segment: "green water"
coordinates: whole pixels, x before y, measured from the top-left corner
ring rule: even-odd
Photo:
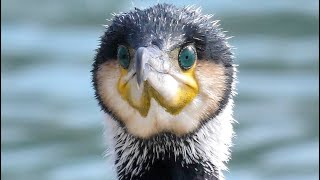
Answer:
[[[1,18],[1,59],[1,177],[8,180],[71,180],[88,179],[92,180],[113,179],[112,162],[102,156],[106,148],[103,136],[103,117],[93,97],[90,75],[92,59],[98,44],[98,38],[103,32],[102,24],[106,24],[111,12],[127,11],[134,5],[140,7],[149,6],[151,1],[119,1],[115,4],[108,1],[75,1],[6,0],[1,2],[2,7]],[[275,179],[284,180],[316,179],[319,175],[318,147],[319,143],[319,100],[318,77],[319,54],[318,1],[314,0],[253,1],[244,0],[234,1],[195,1],[178,2],[174,4],[197,4],[203,6],[204,13],[214,13],[216,18],[221,19],[222,27],[228,31],[228,35],[235,36],[230,41],[236,48],[236,62],[239,66],[238,96],[236,97],[235,116],[239,124],[235,125],[237,135],[234,144],[232,159],[229,164],[230,172],[226,172],[227,179],[260,180]]]

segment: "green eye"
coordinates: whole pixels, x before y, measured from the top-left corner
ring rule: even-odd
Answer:
[[[191,46],[187,46],[185,47],[180,51],[179,55],[179,59],[178,59],[180,67],[184,70],[187,70],[191,68],[195,62],[196,58],[196,53],[193,47]]]
[[[130,64],[130,58],[128,48],[122,45],[121,44],[118,48],[117,55],[117,57],[121,66],[125,69],[129,69],[128,68]]]

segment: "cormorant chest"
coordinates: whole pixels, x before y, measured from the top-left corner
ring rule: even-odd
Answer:
[[[186,165],[181,159],[163,158],[165,159],[161,159],[155,160],[155,162],[151,165],[147,166],[147,164],[139,164],[145,168],[139,175],[133,176],[132,180],[218,180],[217,176],[217,172],[215,172],[211,174],[207,173],[204,168],[206,162],[199,162],[191,164]],[[121,180],[125,180],[130,179],[131,174],[127,175]]]

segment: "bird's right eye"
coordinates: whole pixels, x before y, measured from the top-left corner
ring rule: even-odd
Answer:
[[[188,46],[187,46],[182,49],[181,50],[179,54],[179,59],[178,59],[180,67],[184,70],[188,70],[189,69],[193,66],[195,62],[197,57],[196,52],[192,46],[190,45]]]
[[[124,69],[128,69],[130,64],[130,57],[128,48],[122,45],[121,44],[118,48],[117,55],[118,60],[120,64]]]

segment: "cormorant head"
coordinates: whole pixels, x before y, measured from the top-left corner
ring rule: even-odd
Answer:
[[[187,135],[199,129],[202,125],[211,120],[222,111],[232,95],[232,85],[234,72],[233,57],[225,35],[219,27],[218,22],[211,20],[211,15],[201,15],[200,10],[189,7],[181,9],[171,5],[161,4],[144,10],[136,9],[130,12],[116,15],[102,37],[93,66],[93,82],[96,96],[102,109],[116,121],[120,123],[131,135],[141,138],[146,138],[163,133],[168,133],[178,136]]]

